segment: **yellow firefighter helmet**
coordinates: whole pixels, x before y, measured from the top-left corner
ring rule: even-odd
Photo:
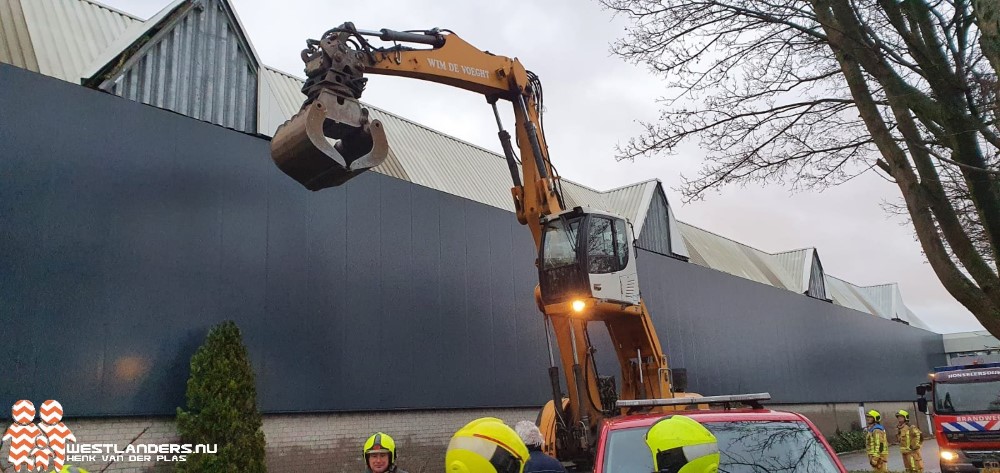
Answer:
[[[720,457],[716,438],[707,428],[689,417],[681,415],[674,415],[658,420],[647,432],[645,439],[652,454],[655,472],[684,473],[717,473]]]
[[[474,420],[457,431],[451,439],[446,454],[445,466],[448,473],[521,473],[529,456],[527,448],[515,431],[498,419],[488,417]]]

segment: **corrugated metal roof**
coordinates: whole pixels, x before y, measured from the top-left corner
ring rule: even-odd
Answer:
[[[38,72],[39,68],[35,54],[28,31],[21,4],[21,0],[0,0],[0,62],[10,64],[33,71]]]
[[[1000,347],[1000,340],[993,336],[988,331],[974,331],[961,333],[947,334],[943,335],[944,349],[946,353],[958,353],[980,351],[989,349],[996,350]]]
[[[877,310],[867,302],[864,296],[860,291],[858,287],[840,279],[826,274],[825,279],[827,294],[835,304],[871,314],[877,316]]]
[[[637,235],[641,233],[647,212],[656,187],[660,184],[658,180],[652,179],[646,181],[609,190],[604,193],[605,198],[610,208],[620,215],[625,217],[633,223]]]
[[[882,285],[859,287],[859,289],[869,304],[876,309],[878,316],[889,319],[894,318],[896,314],[894,306],[894,292],[899,292],[894,283]]]
[[[610,211],[605,197],[601,192],[565,179],[561,179],[564,199],[567,208],[581,207],[607,211]]]
[[[732,240],[683,222],[677,222],[687,247],[691,254],[691,261],[697,264],[761,283],[785,289],[790,289],[783,284],[773,269],[769,267],[764,259],[767,255],[752,248]]]
[[[89,0],[32,0],[21,3],[25,20],[37,60],[40,73],[79,84],[83,70],[132,24],[140,22],[138,18]]]
[[[815,251],[813,247],[774,254],[770,254],[727,238],[679,221],[680,228],[689,249],[691,262],[737,276],[803,294],[807,292]],[[887,319],[898,318],[920,328],[927,328],[926,324],[916,316],[904,303],[896,283],[866,287],[861,287],[824,273],[826,296],[836,304]]]
[[[279,126],[285,121],[298,112],[301,107],[304,97],[300,90],[304,81],[287,73],[265,66],[261,70],[260,76],[261,80],[258,114],[258,132],[267,136],[272,136]]]
[[[809,279],[813,258],[814,248],[804,248],[806,249],[793,250],[772,255],[774,260],[783,268],[787,275],[787,282],[793,286],[789,289],[799,293],[805,293],[808,289]]]
[[[887,318],[897,318],[906,321],[912,325],[927,329],[927,325],[906,306],[902,296],[901,291],[897,283],[889,283],[887,284],[862,287],[860,289],[870,304],[878,309],[880,316]]]
[[[424,126],[369,105],[372,117],[383,122],[389,144],[405,174],[411,182],[513,212],[513,203],[510,192],[510,174],[505,161],[501,156],[463,141],[434,131]]]

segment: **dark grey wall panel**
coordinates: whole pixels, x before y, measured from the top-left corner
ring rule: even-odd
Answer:
[[[190,357],[212,325],[231,318],[241,326],[257,373],[260,407],[269,412],[540,405],[548,394],[543,325],[532,296],[536,278],[531,234],[507,212],[371,172],[342,187],[311,194],[280,173],[268,158],[268,141],[0,64],[0,319],[0,406],[22,399],[59,399],[71,415],[171,414],[182,402]],[[644,251],[639,257],[643,291],[674,365],[689,368],[693,388],[708,394],[768,390],[780,401],[799,402],[906,399],[931,365],[944,363],[940,336]],[[610,357],[605,333],[601,356]]]
[[[0,108],[6,112],[0,126],[0,220],[0,329],[6,342],[0,351],[0,404],[22,398],[60,400],[73,415],[128,414],[169,414],[182,402],[189,358],[212,325],[226,318],[235,319],[243,330],[258,376],[260,403],[266,412],[539,405],[545,396],[544,333],[533,301],[534,253],[530,233],[507,212],[373,173],[355,179],[347,186],[310,194],[280,173],[269,160],[268,141],[5,66],[0,72]]]
[[[844,402],[911,399],[914,385],[924,381],[930,369],[945,363],[942,337],[936,334],[730,275],[645,251],[640,251],[639,264],[642,292],[673,366],[687,368],[692,390],[706,394],[770,391],[777,402]]]

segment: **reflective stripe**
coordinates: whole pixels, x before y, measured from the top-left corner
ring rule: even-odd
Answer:
[[[707,443],[704,444],[685,446],[682,449],[687,460],[690,461],[713,454],[719,453],[719,449],[717,443]]]
[[[469,437],[464,436],[452,438],[449,444],[448,450],[458,449],[470,451],[486,459],[492,458],[496,449],[500,447],[494,443],[478,437]]]
[[[485,435],[479,434],[473,434],[473,436],[489,441],[502,447],[505,449],[522,462],[526,461],[526,459],[522,458],[516,452],[514,448],[497,439]]]
[[[465,450],[476,454],[489,461],[499,473],[518,473],[521,469],[524,460],[517,455],[500,446],[503,443],[494,439],[476,434],[471,437],[455,437],[449,442],[448,450]]]

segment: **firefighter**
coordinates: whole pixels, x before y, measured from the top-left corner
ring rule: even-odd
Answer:
[[[449,473],[522,473],[530,453],[515,431],[496,418],[487,417],[474,420],[457,431],[450,440],[446,453],[445,471]]]
[[[904,410],[900,410],[896,413],[898,432],[898,439],[902,456],[904,468],[907,473],[923,473],[923,464],[921,455],[922,437],[922,433],[918,427],[909,423],[909,413]]]
[[[717,473],[719,464],[720,456],[716,438],[707,428],[689,417],[681,415],[673,415],[658,420],[646,433],[645,440],[652,454],[654,473]]]
[[[368,438],[363,447],[363,454],[366,466],[366,473],[407,473],[406,471],[398,468],[396,464],[397,458],[397,453],[394,441],[389,435],[381,432],[377,432]]]
[[[870,464],[873,468],[875,472],[884,473],[888,472],[887,466],[888,460],[888,448],[887,439],[884,427],[880,424],[881,418],[881,414],[875,410],[869,410],[866,415],[867,426],[865,430],[866,434],[866,449]]]

